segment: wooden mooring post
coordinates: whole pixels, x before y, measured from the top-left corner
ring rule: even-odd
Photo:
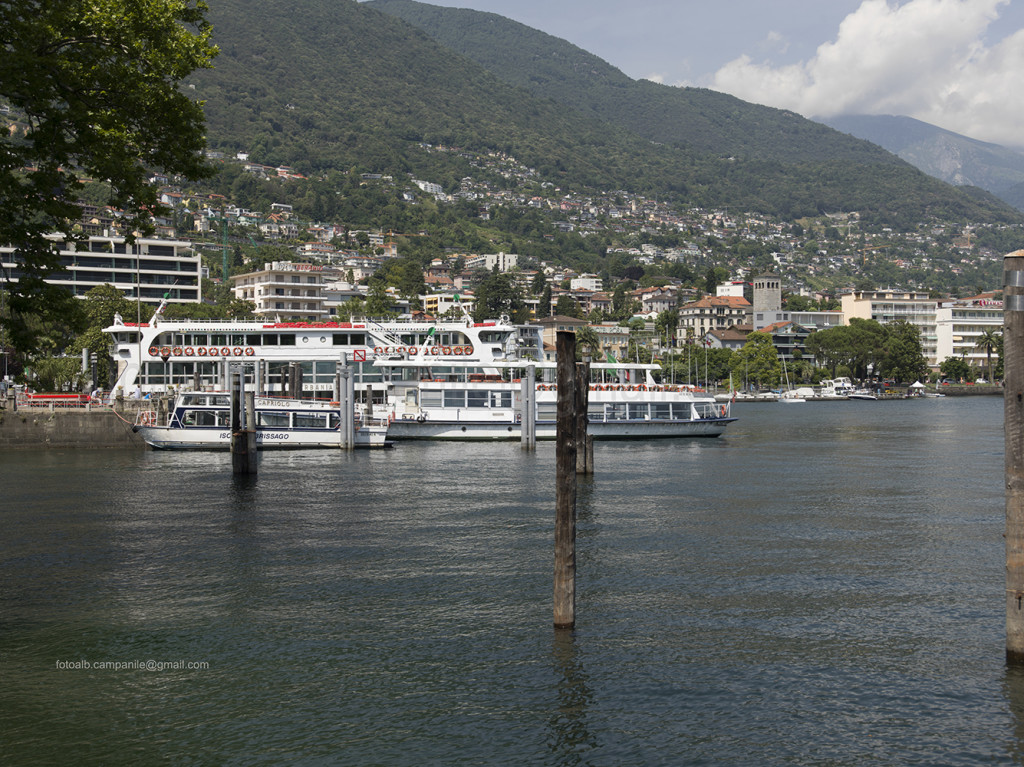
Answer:
[[[1019,250],[1004,256],[1004,377],[1005,503],[1006,525],[1005,535],[1006,557],[1006,658],[1008,663],[1024,664],[1024,250]]]
[[[590,365],[589,347],[584,345],[584,358],[582,362],[575,363],[576,371],[575,415],[576,427],[576,474],[592,474],[594,470],[593,463],[593,438],[587,432],[589,400]]]
[[[576,508],[576,391],[575,334],[569,331],[559,331],[556,337],[557,385],[556,438],[556,499],[554,593],[554,625],[556,629],[573,628],[575,624],[575,568]]]
[[[244,371],[230,372],[231,384],[230,427],[231,438],[230,449],[232,456],[232,469],[234,474],[257,474],[257,437],[255,425],[255,393],[244,391]]]
[[[534,450],[536,446],[536,372],[535,365],[527,365],[526,371],[521,379],[520,404],[520,419],[521,447],[525,450]]]

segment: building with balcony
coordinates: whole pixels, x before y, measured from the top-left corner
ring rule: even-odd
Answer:
[[[325,284],[340,278],[339,271],[335,268],[316,264],[284,262],[271,262],[261,270],[231,277],[232,291],[237,298],[253,302],[255,316],[276,321],[324,321],[330,316],[325,300]]]
[[[684,304],[678,309],[679,321],[677,329],[677,338],[699,338],[713,330],[720,330],[746,322],[751,309],[751,303],[742,297],[728,296],[709,296]]]
[[[964,359],[969,365],[978,369],[985,369],[988,363],[987,351],[977,345],[982,335],[989,329],[1002,333],[1004,316],[1003,302],[990,295],[958,301],[943,302],[936,309],[936,365],[951,357]]]
[[[47,279],[47,283],[64,286],[79,298],[96,286],[109,284],[122,291],[127,298],[155,305],[165,298],[170,303],[195,303],[201,300],[201,260],[189,241],[140,238],[130,245],[124,237],[92,236],[82,242],[65,242],[55,234],[51,239],[61,243],[59,257],[63,270]],[[0,282],[17,282],[21,275],[20,258],[13,247],[0,247]]]
[[[927,293],[887,289],[874,291],[854,291],[845,294],[841,297],[842,309],[847,325],[852,318],[871,319],[884,325],[899,321],[905,321],[917,327],[920,332],[923,355],[930,367],[937,367],[939,361],[937,346],[936,317],[937,301],[929,298]]]

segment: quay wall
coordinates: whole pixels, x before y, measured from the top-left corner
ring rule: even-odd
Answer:
[[[0,450],[52,448],[133,448],[142,449],[147,446],[140,436],[132,432],[134,413],[120,414],[109,408],[81,409],[53,409],[20,407],[16,410],[8,407],[0,409]]]

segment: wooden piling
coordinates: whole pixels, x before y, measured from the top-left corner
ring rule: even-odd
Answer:
[[[1019,250],[1004,256],[1004,440],[1006,536],[1006,658],[1008,663],[1024,664],[1024,250]]]
[[[576,431],[576,474],[593,474],[593,460],[592,447],[593,443],[587,432],[587,421],[589,401],[590,364],[588,358],[583,361],[576,363],[575,427]]]
[[[526,370],[521,380],[520,405],[521,403],[520,417],[521,447],[526,450],[532,450],[536,448],[536,393],[535,366],[531,364],[527,366]]]
[[[554,628],[573,628],[575,623],[575,550],[576,524],[576,433],[575,410],[576,403],[575,334],[569,331],[558,331],[556,339],[557,379],[556,447],[556,501],[554,591]]]
[[[230,442],[230,450],[232,457],[232,469],[234,474],[257,474],[257,450],[255,422],[255,405],[254,400],[249,419],[245,418],[246,404],[244,388],[244,373],[233,371],[230,375],[231,390],[229,426],[231,435]]]

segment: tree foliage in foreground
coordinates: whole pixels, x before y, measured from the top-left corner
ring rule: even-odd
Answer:
[[[75,0],[7,0],[0,5],[0,96],[12,108],[13,128],[0,133],[0,242],[17,248],[20,274],[16,283],[7,283],[10,340],[22,352],[35,348],[38,339],[33,318],[60,320],[73,298],[65,288],[46,283],[46,278],[60,271],[59,251],[62,242],[75,237],[84,177],[105,182],[110,191],[105,203],[123,210],[129,230],[149,233],[151,213],[159,209],[157,188],[148,184],[148,175],[157,170],[196,180],[209,174],[202,152],[206,146],[202,108],[177,87],[195,69],[208,67],[216,51],[210,42],[211,29],[203,17],[208,7],[200,0],[151,0],[143,4],[104,0],[85,3]],[[58,242],[46,238],[52,232],[62,236]]]

